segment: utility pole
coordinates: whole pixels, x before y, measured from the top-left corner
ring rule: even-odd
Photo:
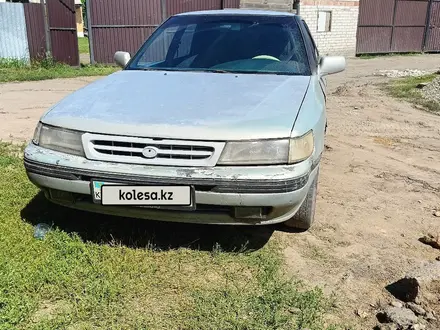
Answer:
[[[300,15],[300,0],[294,0],[293,3],[293,10],[297,11],[296,12],[296,15]]]
[[[43,17],[45,30],[45,34],[46,54],[45,53],[46,58],[51,58],[52,56],[51,37],[50,31],[49,14],[48,16],[47,2],[44,0],[40,0],[40,4],[42,5]]]

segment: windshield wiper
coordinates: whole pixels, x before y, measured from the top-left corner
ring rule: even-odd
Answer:
[[[230,71],[218,69],[205,69],[207,70],[202,70],[202,72],[207,72],[222,73],[235,73]]]
[[[177,70],[168,68],[135,68],[135,70],[150,71],[179,71],[181,70]]]
[[[136,67],[138,68],[129,68],[128,70],[151,71],[157,71],[180,72],[208,72],[212,73],[231,74],[255,74],[278,75],[295,75],[293,76],[303,75],[299,73],[287,72],[273,72],[257,71],[235,70],[210,69],[187,69],[189,68],[184,69],[164,68],[142,68]]]

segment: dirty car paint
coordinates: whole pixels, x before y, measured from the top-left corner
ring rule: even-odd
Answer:
[[[53,107],[43,118],[44,123],[71,129],[111,134],[168,138],[177,138],[213,140],[242,140],[258,138],[280,138],[289,137],[311,77],[303,76],[269,75],[261,74],[241,74],[198,72],[121,71],[91,84],[70,95]]]
[[[308,160],[296,165],[283,165],[266,167],[258,166],[251,166],[229,167],[225,166],[215,167],[199,167],[201,168],[187,167],[153,166],[130,164],[117,163],[94,161],[81,157],[62,153],[43,148],[30,144],[25,151],[25,158],[30,159],[36,162],[63,167],[72,167],[79,170],[92,171],[98,171],[131,175],[147,175],[153,177],[185,178],[200,179],[209,178],[214,180],[216,179],[239,180],[260,179],[263,177],[268,180],[275,179],[288,179],[294,177],[300,177],[309,170],[312,165],[312,160]]]

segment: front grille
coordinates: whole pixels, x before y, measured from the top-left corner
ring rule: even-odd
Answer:
[[[95,140],[91,142],[95,150],[100,153],[120,156],[143,157],[142,152],[146,147],[157,148],[158,153],[156,158],[169,159],[205,159],[210,158],[215,151],[213,147],[174,145],[164,145],[149,143],[150,144],[143,143],[139,143]]]
[[[92,134],[87,133],[83,135],[83,142],[86,156],[90,159],[97,160],[126,163],[156,165],[189,166],[214,166],[217,162],[222,150],[224,146],[224,142],[210,142],[158,139],[116,136],[111,136]]]

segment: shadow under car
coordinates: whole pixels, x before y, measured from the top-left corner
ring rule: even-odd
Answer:
[[[161,250],[177,249],[182,247],[198,250],[211,251],[215,248],[219,248],[225,252],[241,252],[257,250],[263,247],[268,241],[275,230],[275,226],[223,226],[154,221],[112,216],[76,210],[54,204],[47,200],[41,191],[22,209],[21,214],[22,219],[33,225],[40,223],[46,223],[69,233],[77,233],[83,240],[101,244],[120,244],[133,248],[142,248],[149,247]]]

